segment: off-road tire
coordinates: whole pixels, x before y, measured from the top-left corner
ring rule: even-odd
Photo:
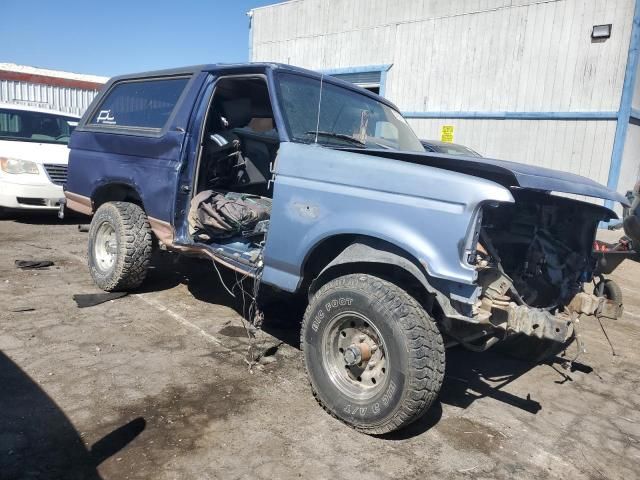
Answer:
[[[604,297],[618,305],[623,305],[623,294],[621,288],[614,280],[606,279],[601,281],[605,282],[604,283],[602,292]],[[598,295],[600,285],[598,284],[594,289],[594,294]]]
[[[135,289],[141,285],[146,276],[152,253],[152,232],[146,214],[140,206],[127,202],[107,202],[99,207],[93,217],[89,230],[88,257],[88,263],[91,276],[98,287],[106,291],[127,291]],[[100,269],[97,265],[94,253],[94,243],[96,239],[96,234],[101,225],[106,222],[115,230],[117,245],[113,267],[107,271]]]
[[[442,338],[435,322],[413,297],[399,287],[383,279],[367,274],[350,274],[329,281],[314,294],[305,312],[301,332],[301,344],[308,376],[313,393],[319,403],[328,413],[361,432],[374,435],[383,434],[402,428],[418,419],[426,412],[437,397],[442,384],[445,367],[445,351]],[[325,339],[336,319],[354,312],[365,317],[378,330],[388,352],[388,367],[380,384],[381,390],[368,400],[361,400],[340,390],[331,378],[323,356]]]

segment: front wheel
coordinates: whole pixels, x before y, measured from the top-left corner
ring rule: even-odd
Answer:
[[[127,202],[108,202],[99,207],[92,220],[89,230],[88,261],[91,276],[98,287],[106,291],[124,291],[134,289],[140,285],[146,276],[152,252],[152,234],[145,212],[137,205]]]
[[[318,401],[329,413],[356,429],[369,434],[382,434],[402,428],[422,416],[438,395],[444,376],[445,354],[441,335],[434,321],[412,296],[392,283],[368,274],[351,274],[334,279],[323,286],[313,297],[305,313],[301,333],[301,342],[307,371],[313,392]]]

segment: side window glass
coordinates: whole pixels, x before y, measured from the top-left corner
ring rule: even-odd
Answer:
[[[93,125],[125,127],[152,129],[162,129],[167,122],[177,103],[189,79],[185,77],[179,78],[136,81],[126,81],[115,85],[107,95],[88,123]]]
[[[6,133],[17,133],[21,131],[22,122],[20,116],[9,112],[0,111],[0,131]]]

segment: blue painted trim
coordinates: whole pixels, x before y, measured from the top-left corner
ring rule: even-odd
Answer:
[[[320,70],[320,72],[329,75],[358,73],[373,72],[381,72],[379,90],[379,95],[384,97],[386,92],[387,73],[393,64],[383,64],[381,65],[374,65],[353,67],[349,67],[332,69]]]
[[[511,112],[505,111],[499,112],[403,112],[403,116],[407,118],[426,119],[484,119],[505,120],[509,119],[526,120],[616,120],[618,117],[618,112],[603,111],[581,112],[559,112],[555,111],[545,112]]]
[[[386,97],[386,86],[388,69],[386,70],[381,71],[381,76],[379,90],[379,95],[383,97]]]
[[[504,120],[508,119],[529,120],[616,120],[618,116],[617,112],[602,111],[584,112],[558,112],[554,111],[548,112],[512,112],[505,111],[501,112],[403,112],[403,116],[407,118],[436,119],[487,119]]]
[[[631,117],[632,111],[632,103],[637,71],[639,51],[640,51],[640,0],[636,0],[626,68],[614,140],[607,186],[613,190],[617,190],[620,175],[627,132]],[[609,201],[604,204],[611,209],[612,202]]]
[[[339,74],[357,73],[372,72],[380,71],[381,72],[385,72],[389,70],[392,66],[392,64],[383,64],[381,65],[373,65],[341,68],[318,70],[322,73],[330,75]]]
[[[640,109],[631,108],[630,117],[637,120],[640,120]],[[638,81],[637,78],[636,81]]]

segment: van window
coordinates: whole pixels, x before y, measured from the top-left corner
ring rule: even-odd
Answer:
[[[2,108],[0,111],[0,140],[28,141],[33,142],[44,143],[67,144],[71,133],[77,124],[78,119],[73,117],[67,117],[50,113],[16,109],[8,109]]]
[[[176,78],[138,81],[127,81],[117,84],[112,88],[93,115],[88,124],[103,126],[140,128],[161,130],[167,122],[179,99],[189,79],[185,77]]]

